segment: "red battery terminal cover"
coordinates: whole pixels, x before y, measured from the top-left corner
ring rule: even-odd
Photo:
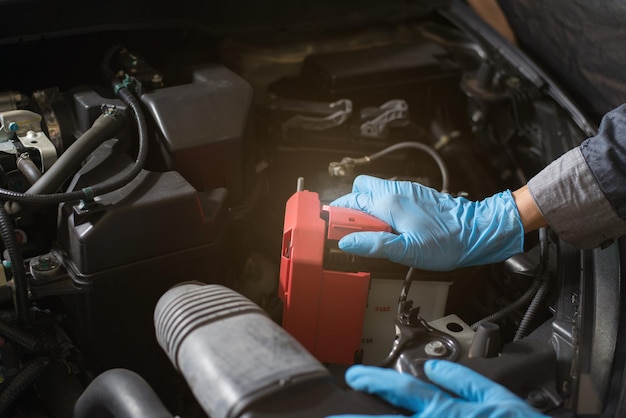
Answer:
[[[328,230],[327,239],[339,240],[349,233],[364,231],[374,231],[391,232],[392,228],[387,224],[379,219],[365,213],[353,209],[324,205],[322,211],[328,213]]]
[[[321,205],[318,194],[304,190],[296,192],[287,202],[286,207],[280,267],[279,296],[283,302],[282,326],[321,362],[340,364],[352,364],[361,347],[361,339],[369,288],[370,272],[346,272],[325,270],[323,264],[326,239],[337,240],[351,232],[364,231],[391,231],[389,225],[369,215],[355,210]]]

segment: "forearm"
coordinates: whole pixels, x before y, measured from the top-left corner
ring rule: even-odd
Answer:
[[[512,193],[517,208],[524,228],[524,232],[527,233],[548,225],[546,221],[536,204],[527,185],[526,185],[521,188],[513,192]]]

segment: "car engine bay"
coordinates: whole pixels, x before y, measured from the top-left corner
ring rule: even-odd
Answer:
[[[0,93],[0,229],[4,246],[0,285],[0,416],[25,417],[112,416],[190,416],[235,417],[324,416],[337,413],[388,413],[399,412],[369,395],[346,391],[341,375],[353,363],[380,365],[416,375],[426,358],[442,358],[460,362],[507,387],[540,411],[553,416],[620,416],[625,357],[620,296],[626,247],[621,240],[604,249],[579,251],[547,229],[526,236],[525,252],[498,264],[435,273],[343,254],[330,235],[329,202],[349,192],[357,174],[415,182],[476,201],[502,190],[519,188],[546,165],[596,132],[596,127],[530,59],[504,41],[462,3],[362,21],[347,13],[344,22],[289,27],[219,27],[213,31],[189,25],[105,27],[5,39],[1,47],[13,65],[5,65]],[[358,289],[320,290],[309,285],[317,273],[361,283]],[[320,244],[316,267],[299,249]],[[315,224],[320,229],[297,242],[294,230]],[[302,285],[303,303],[287,297]],[[288,226],[290,210],[298,222]]]

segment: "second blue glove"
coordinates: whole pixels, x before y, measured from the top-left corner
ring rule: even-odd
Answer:
[[[446,361],[428,360],[424,366],[424,373],[435,385],[420,380],[410,375],[399,373],[393,370],[361,365],[353,366],[346,372],[346,382],[354,389],[378,396],[391,404],[413,412],[412,418],[548,418],[532,408],[523,400],[505,388],[468,368],[459,364]],[[360,415],[339,415],[326,418],[367,418],[372,416]],[[379,418],[403,418],[400,416],[379,416]],[[448,393],[444,392],[441,388],[447,389]]]

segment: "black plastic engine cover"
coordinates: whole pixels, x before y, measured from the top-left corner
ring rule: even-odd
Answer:
[[[123,188],[96,198],[95,204],[84,209],[76,202],[63,204],[59,211],[57,246],[53,250],[62,265],[60,273],[52,277],[35,277],[33,288],[35,295],[56,295],[63,304],[67,329],[73,341],[90,360],[90,365],[96,372],[119,366],[141,373],[158,391],[174,373],[156,344],[152,322],[152,313],[159,297],[174,284],[187,280],[227,284],[230,268],[235,268],[227,257],[236,252],[227,250],[226,236],[230,219],[226,203],[227,191],[223,188],[198,192],[177,172],[152,172],[143,170],[137,178]],[[132,162],[119,139],[111,139],[98,148],[72,181],[70,191],[123,175]]]

